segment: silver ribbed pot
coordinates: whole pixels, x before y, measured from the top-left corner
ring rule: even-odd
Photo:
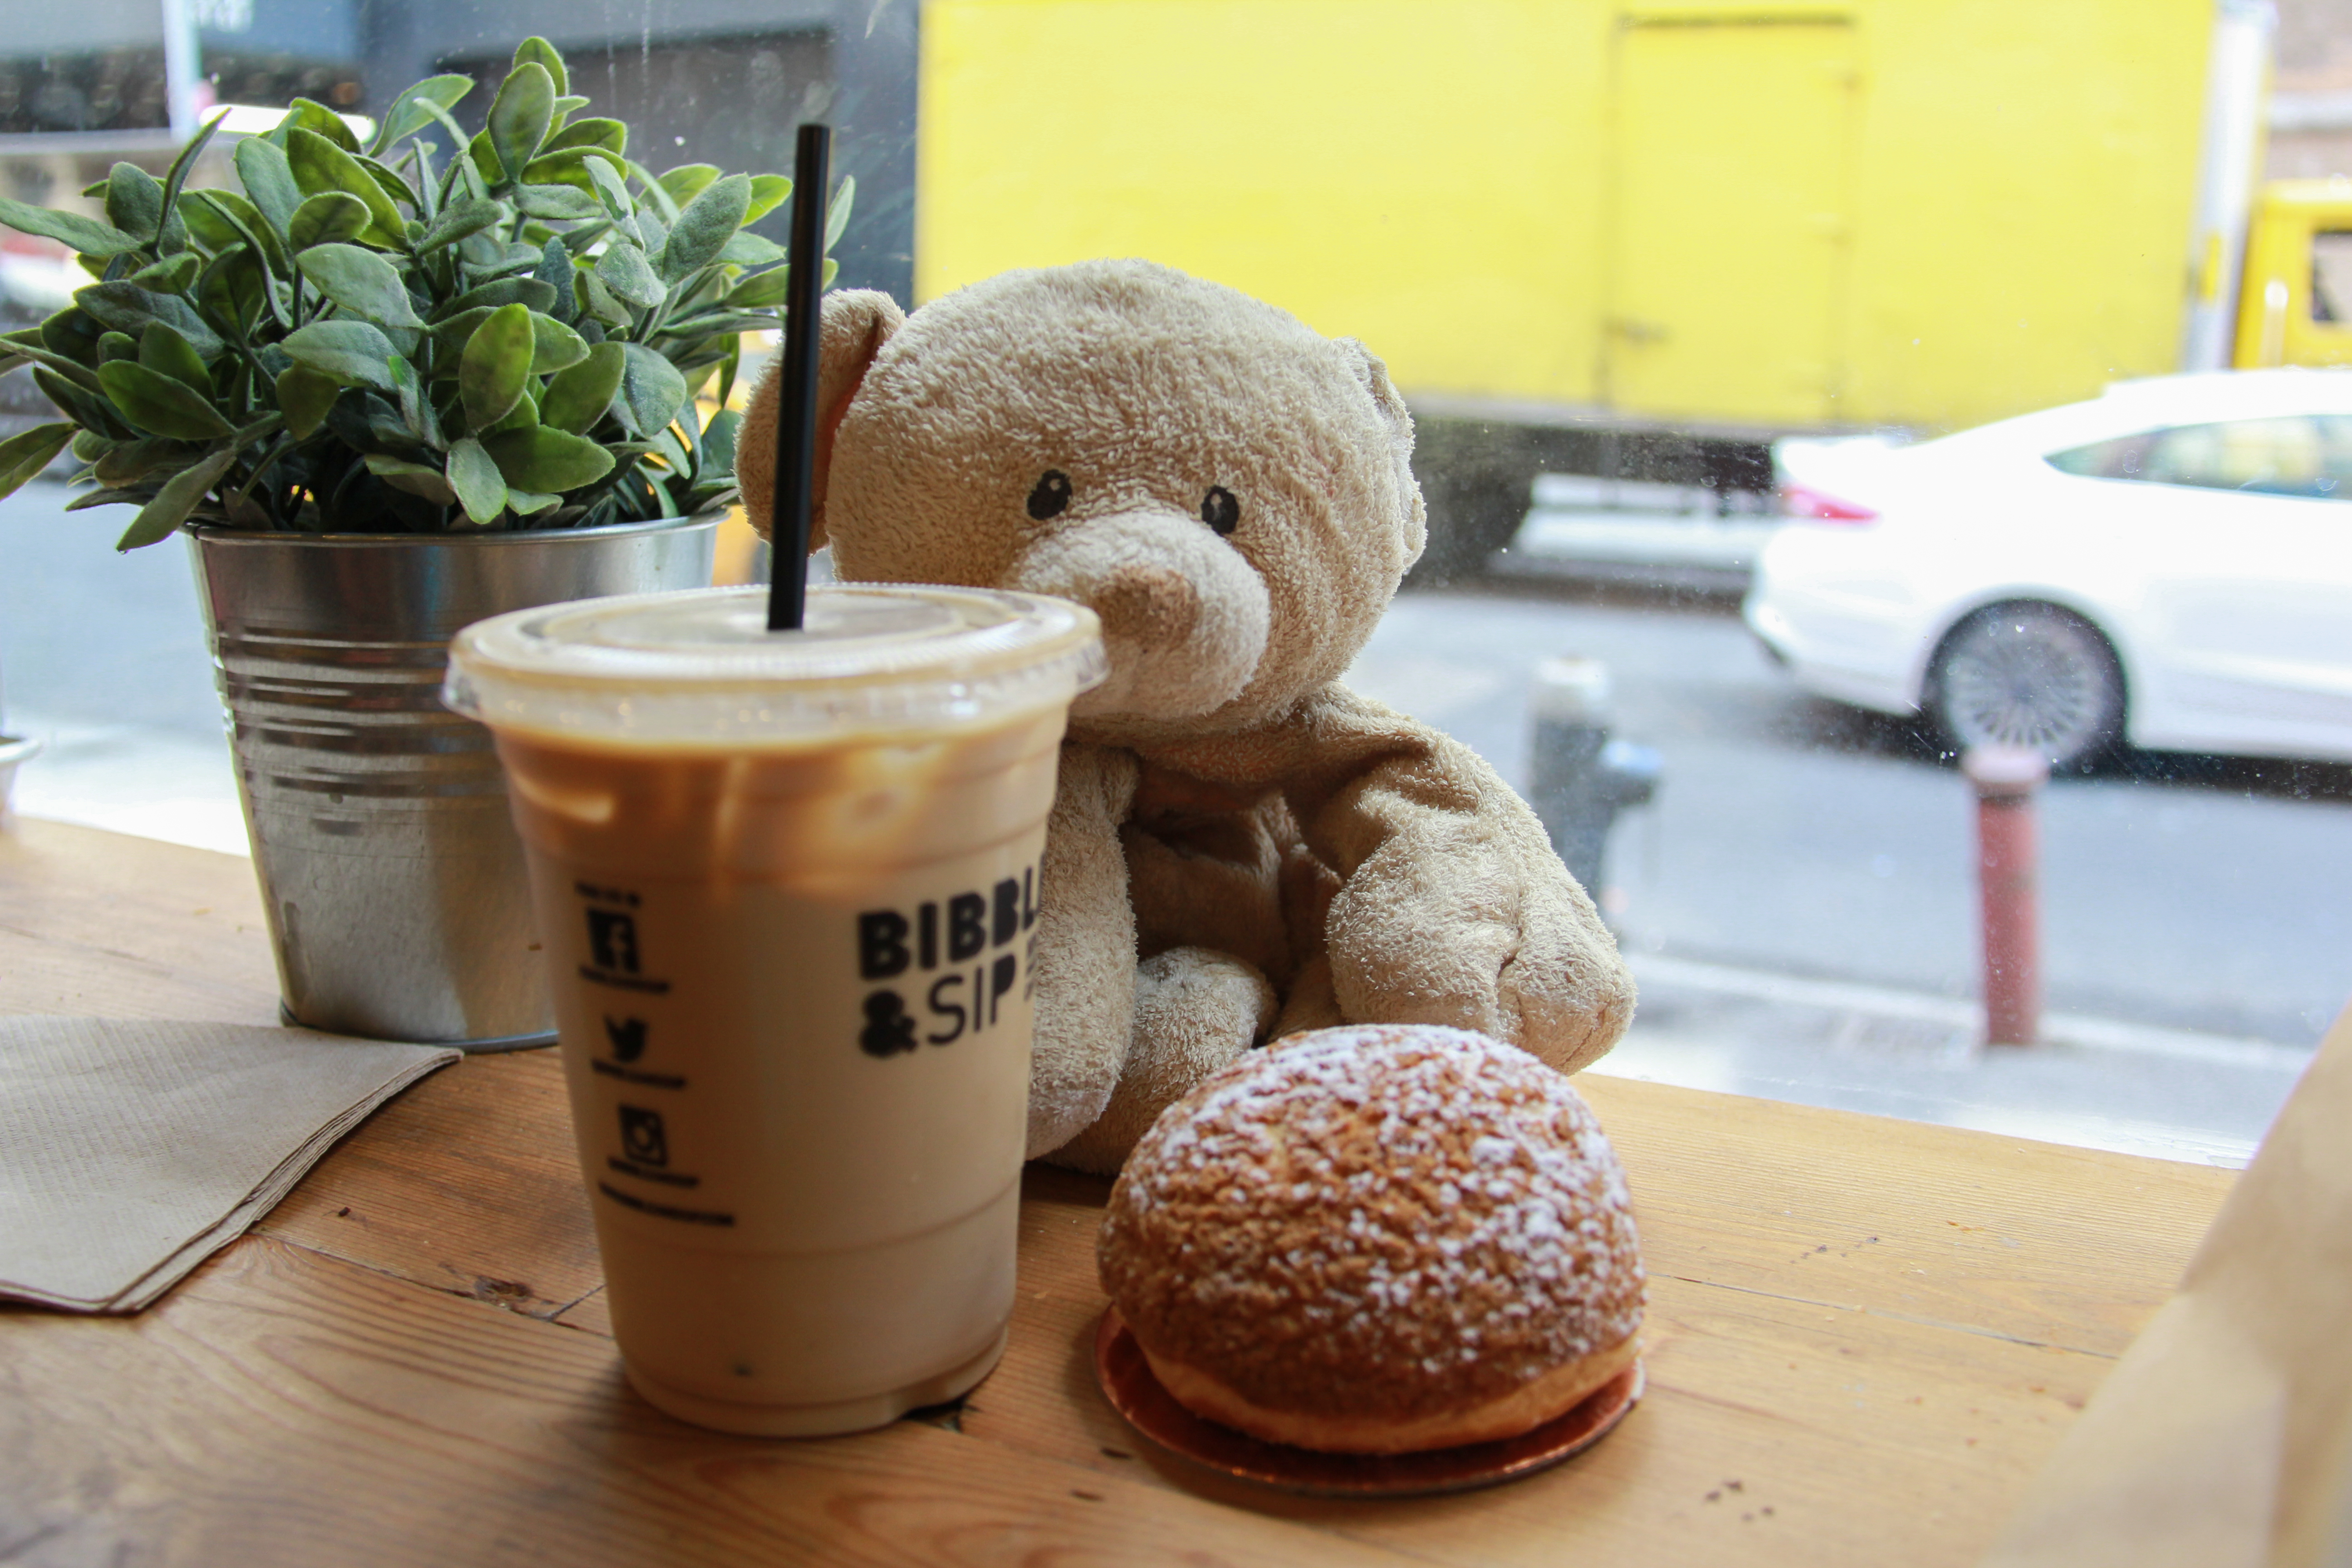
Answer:
[[[192,534],[192,553],[238,773],[239,787],[289,1020],[331,1032],[498,1050],[552,1041],[554,1026],[520,850],[489,732],[440,704],[448,639],[468,623],[506,611],[587,597],[708,586],[719,515],[587,530],[468,535],[323,535],[207,530]]]

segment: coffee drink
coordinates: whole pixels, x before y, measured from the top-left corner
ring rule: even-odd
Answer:
[[[757,589],[596,601],[505,616],[467,629],[452,650],[451,703],[493,728],[527,851],[582,1161],[604,1260],[614,1329],[632,1383],[655,1405],[698,1424],[773,1436],[856,1430],[964,1392],[994,1365],[1009,1314],[1028,1073],[1038,866],[1067,705],[1103,668],[1092,615],[1058,600],[975,589],[814,588],[804,633],[768,634]]]

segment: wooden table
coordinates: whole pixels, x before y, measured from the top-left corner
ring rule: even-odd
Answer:
[[[1580,1079],[1629,1169],[1651,1272],[1647,1399],[1612,1436],[1565,1467],[1503,1488],[1447,1499],[1352,1504],[1300,1500],[1232,1485],[1154,1452],[1108,1409],[1095,1387],[1087,1345],[1101,1307],[1091,1247],[1105,1184],[1036,1166],[1025,1187],[1019,1304],[1004,1363],[954,1415],[820,1443],[733,1439],[677,1424],[639,1401],[620,1378],[552,1052],[474,1058],[428,1078],[358,1130],[260,1226],[139,1317],[103,1320],[0,1309],[0,1563],[1073,1563],[1126,1560],[1204,1563],[1963,1563],[1975,1560],[2035,1467],[2168,1289],[2228,1187],[2226,1172],[1586,1075]],[[0,829],[0,1010],[269,1022],[276,987],[249,866],[230,857],[26,820]]]

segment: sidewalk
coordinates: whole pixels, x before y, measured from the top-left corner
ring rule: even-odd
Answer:
[[[1604,1074],[1963,1127],[2030,1139],[2235,1168],[2244,1166],[2312,1053],[2273,1042],[2160,1029],[2074,1015],[2044,1014],[2042,1043],[2030,1047],[1984,1047],[1981,1007],[1960,999],[1706,963],[1659,954],[1627,954],[1642,991],[1636,1018],[1625,1042],[1590,1070]]]

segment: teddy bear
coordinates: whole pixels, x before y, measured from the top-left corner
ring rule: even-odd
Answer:
[[[838,290],[822,306],[813,550],[827,546],[842,580],[969,584],[1048,593],[1087,604],[1100,619],[1110,674],[1073,707],[1042,864],[1028,1154],[1111,1173],[1165,1107],[1240,1053],[1297,1032],[1347,1023],[1440,1023],[1484,1031],[1571,1072],[1608,1051],[1630,1023],[1635,993],[1612,937],[1528,807],[1474,752],[1340,684],[1426,539],[1408,411],[1377,356],[1236,290],[1143,260],[1108,260],[1000,274],[903,313],[886,293]],[[778,395],[772,373],[756,389],[738,439],[739,478],[753,526],[768,533]]]

